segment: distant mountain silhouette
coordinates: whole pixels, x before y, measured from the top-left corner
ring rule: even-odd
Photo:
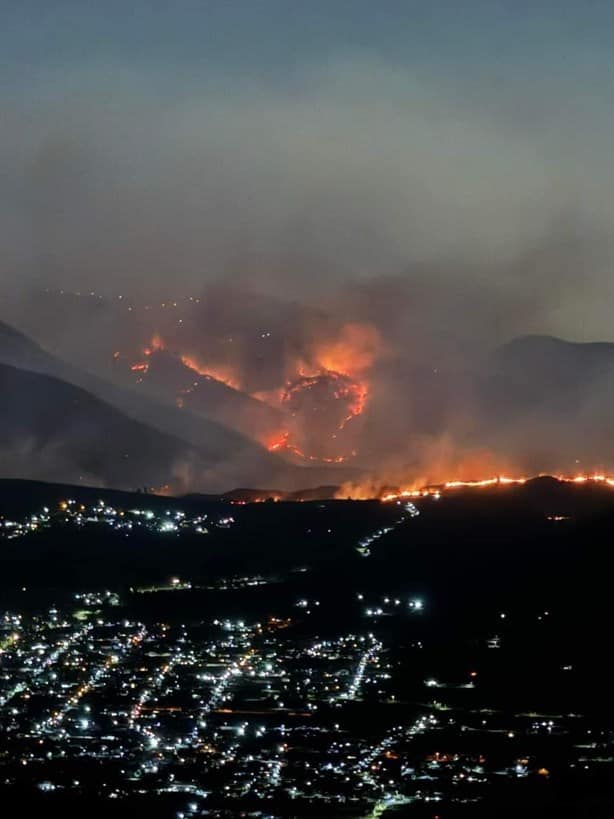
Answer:
[[[20,368],[51,375],[81,387],[89,391],[139,420],[153,425],[168,433],[184,438],[191,444],[211,450],[213,455],[228,456],[233,450],[250,448],[264,455],[264,450],[243,436],[221,424],[209,422],[194,416],[188,411],[182,411],[173,405],[167,405],[128,388],[115,385],[97,376],[70,364],[47,352],[27,336],[5,323],[0,322],[0,361]]]
[[[27,477],[42,477],[52,480],[83,481],[119,487],[158,486],[172,482],[176,465],[184,459],[199,459],[188,444],[132,419],[83,390],[52,377],[0,364],[0,393],[2,397],[2,422],[0,426],[0,450],[5,473]]]
[[[496,383],[499,378],[501,387],[505,387],[505,398],[517,405],[555,406],[559,411],[571,409],[585,403],[590,389],[603,389],[606,385],[614,384],[614,343],[605,342],[575,343],[549,336],[532,335],[518,338],[499,348],[493,360],[494,368],[490,375]]]
[[[474,379],[474,401],[478,421],[476,425],[482,443],[500,454],[505,454],[515,463],[525,463],[528,469],[580,471],[584,468],[591,470],[601,465],[611,471],[614,461],[614,343],[575,343],[548,336],[535,335],[518,338],[500,347]]]
[[[352,473],[348,470],[331,471],[325,468],[300,468],[289,464],[246,436],[221,424],[175,406],[164,404],[130,389],[117,386],[67,363],[47,352],[25,335],[0,321],[0,362],[5,363],[0,420],[6,426],[0,437],[0,445],[6,454],[2,475],[66,481],[86,480],[126,488],[144,485],[159,486],[173,479],[172,488],[177,491],[186,489],[219,492],[245,483],[279,485],[293,489],[306,488],[330,480],[342,482]],[[142,465],[123,463],[128,436],[128,428],[135,436]],[[35,400],[41,409],[48,407],[57,424],[46,428],[44,418],[31,410]],[[67,405],[66,425],[62,428],[59,407]],[[81,453],[75,448],[77,431],[80,435]],[[108,457],[101,452],[99,460],[97,446],[106,449]],[[52,463],[51,452],[58,457],[57,466]],[[83,430],[96,439],[88,442]]]

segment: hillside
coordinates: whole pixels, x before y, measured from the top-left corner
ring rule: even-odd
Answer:
[[[546,336],[528,336],[516,339],[499,348],[486,364],[481,366],[473,377],[473,404],[478,421],[472,418],[472,434],[476,442],[527,472],[548,471],[573,473],[583,469],[609,471],[614,467],[614,441],[611,434],[611,419],[614,408],[614,343],[574,343]]]
[[[5,323],[0,322],[0,361],[19,368],[54,376],[88,391],[138,420],[156,427],[169,434],[184,438],[188,443],[205,449],[211,456],[220,458],[231,455],[235,451],[253,448],[253,454],[266,454],[264,450],[236,432],[217,423],[205,421],[175,407],[162,404],[145,395],[141,395],[127,388],[119,387],[99,377],[72,365],[47,352],[28,337]]]
[[[222,424],[175,406],[161,403],[146,395],[115,385],[63,361],[47,352],[26,336],[8,325],[0,322],[0,361],[10,367],[50,376],[55,381],[60,380],[67,387],[77,387],[108,410],[114,409],[118,415],[148,429],[148,441],[152,441],[150,434],[174,441],[168,453],[160,452],[157,445],[143,453],[144,467],[126,483],[122,481],[118,486],[130,488],[146,483],[159,486],[169,481],[168,456],[171,450],[179,452],[172,459],[175,471],[172,487],[178,491],[222,492],[239,485],[279,485],[291,490],[304,489],[324,483],[340,483],[354,476],[352,470],[293,466],[246,436]],[[13,442],[12,457],[4,462],[4,476],[40,478],[64,481],[80,481],[83,469],[68,461],[61,464],[50,474],[39,466],[34,472],[29,453],[37,452],[30,447],[23,448],[23,440],[39,442],[38,429],[33,429],[29,435],[26,429],[31,416],[25,411],[21,423],[19,440]],[[111,456],[123,459],[123,443],[107,437],[105,443]],[[30,404],[29,395],[17,396],[15,390],[27,387],[24,380],[16,379],[12,388],[14,401],[22,400],[27,408]],[[140,476],[158,463],[159,455],[163,459],[153,473],[165,479],[159,480]],[[94,473],[94,483],[113,484],[110,475]],[[84,419],[84,426],[92,431],[98,429],[93,419]],[[20,451],[30,462],[21,464]]]
[[[93,483],[121,488],[135,488],[139,486],[159,486],[180,481],[179,473],[184,462],[202,469],[212,464],[186,443],[131,418],[85,391],[52,377],[0,364],[0,390],[3,397],[0,439],[4,474],[22,477]]]

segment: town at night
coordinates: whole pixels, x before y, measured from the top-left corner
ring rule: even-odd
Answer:
[[[2,487],[34,504],[46,498],[49,505],[16,521],[3,517],[3,595],[8,604],[1,620],[0,774],[6,793],[30,810],[79,815],[83,809],[175,817],[396,816],[497,816],[602,815],[577,812],[608,802],[614,759],[609,683],[601,669],[601,652],[608,639],[607,576],[588,581],[593,571],[604,573],[601,551],[614,513],[614,491],[598,482],[571,483],[545,477],[522,484],[454,488],[408,500],[265,502],[165,498],[116,492],[111,501],[80,488],[58,502],[61,488],[37,484]],[[589,535],[594,545],[581,551],[577,544]]]

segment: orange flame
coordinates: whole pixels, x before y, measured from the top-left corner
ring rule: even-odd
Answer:
[[[311,454],[296,443],[296,438],[302,441],[302,422],[300,416],[300,400],[303,395],[313,389],[324,389],[324,394],[333,400],[343,402],[344,417],[339,421],[334,421],[337,430],[343,430],[351,420],[362,413],[366,404],[368,393],[366,385],[360,381],[356,381],[344,373],[323,369],[314,372],[301,366],[298,377],[294,382],[289,382],[279,396],[279,403],[287,405],[291,412],[291,430],[283,430],[264,443],[270,451],[283,450],[303,459],[315,462],[340,464],[348,460],[348,454]],[[299,398],[299,410],[292,404],[293,399]],[[331,431],[330,426],[327,432],[322,433],[327,440]],[[332,438],[337,438],[336,434],[332,431]]]
[[[274,405],[287,403],[293,395],[320,383],[320,379],[327,379],[332,386],[327,394],[343,408],[342,419],[333,421],[333,429],[344,430],[352,420],[363,413],[369,400],[369,388],[365,375],[382,351],[382,343],[377,329],[369,324],[346,323],[335,336],[318,339],[304,358],[295,361],[287,372],[288,380],[285,387],[253,396]],[[270,451],[285,451],[305,460],[326,463],[342,463],[350,456],[328,452],[322,456],[311,454],[303,440],[302,419],[293,414],[293,418],[288,420],[289,428],[277,434],[274,440],[264,442]],[[218,381],[234,389],[242,389],[241,380],[234,369],[226,363],[211,363],[192,354],[172,348],[171,353],[189,370],[201,377]],[[136,362],[130,369],[144,377],[150,370],[148,358],[167,347],[161,336],[156,333],[144,349],[145,360]],[[187,404],[185,396],[197,385],[196,380],[193,386],[182,390],[175,400],[179,408]]]
[[[200,364],[195,357],[182,354],[179,356],[183,365],[200,375],[206,378],[217,380],[234,389],[240,389],[240,384],[229,368],[221,366],[213,366]]]
[[[146,356],[150,356],[154,353],[165,349],[165,345],[161,337],[156,333],[152,338],[148,346],[143,351]]]
[[[184,366],[201,376],[219,381],[232,388],[239,389],[240,384],[228,367],[210,366],[201,365],[195,357],[188,355],[174,352]],[[156,353],[167,349],[165,342],[159,334],[154,334],[151,340],[143,350],[143,354],[148,358]],[[147,373],[149,369],[149,362],[137,362],[132,365],[130,369],[135,372]]]
[[[282,451],[286,451],[302,459],[314,462],[334,464],[340,464],[347,461],[347,456],[316,456],[306,453],[290,441],[290,434],[288,430],[280,432],[264,444],[270,452]]]
[[[431,495],[439,495],[459,489],[479,489],[491,487],[501,487],[526,484],[532,478],[526,477],[511,477],[502,475],[487,478],[471,480],[452,480],[433,486],[427,486],[416,489],[410,489],[394,491],[387,491],[380,495],[380,499],[385,502],[409,498],[425,497]],[[551,477],[560,482],[576,485],[591,484],[602,484],[609,487],[614,488],[614,476],[609,476],[598,474],[570,476],[566,475],[548,475],[544,473],[540,473],[533,478]]]
[[[348,414],[338,427],[342,430],[348,422],[353,418],[362,414],[365,408],[368,397],[368,390],[365,383],[358,382],[351,385],[342,386],[335,394],[336,399],[350,398],[350,402],[348,406]]]
[[[265,443],[266,446],[269,451],[274,451],[285,448],[287,446],[289,435],[289,431],[284,431],[278,434],[277,434],[271,439]]]
[[[375,327],[369,324],[355,323],[348,323],[342,327],[338,337],[333,340],[318,342],[313,351],[312,357],[319,369],[340,373],[351,376],[361,374],[371,368],[382,351],[383,345],[379,333]]]
[[[364,412],[368,397],[368,390],[365,383],[351,380],[345,373],[324,369],[314,374],[307,374],[303,368],[299,372],[299,380],[288,385],[281,395],[281,403],[287,403],[295,395],[303,390],[307,390],[319,383],[320,379],[326,378],[330,380],[339,382],[333,393],[334,400],[348,400],[348,414],[341,422],[338,428],[343,429],[350,420]]]

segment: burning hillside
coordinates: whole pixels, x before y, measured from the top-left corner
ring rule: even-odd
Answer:
[[[348,449],[348,441],[351,445],[352,436],[344,434],[350,422],[362,415],[368,400],[367,384],[352,379],[348,375],[330,370],[324,370],[311,374],[302,373],[281,392],[280,404],[289,414],[287,428],[267,442],[268,450],[288,452],[301,458],[328,463],[343,463],[356,454],[355,450]]]
[[[293,416],[306,411],[317,413],[329,407],[333,409],[331,421],[336,430],[343,430],[347,423],[364,412],[368,394],[366,385],[352,380],[348,375],[331,370],[325,370],[312,375],[302,374],[294,382],[290,383],[282,395],[282,403],[286,404]]]
[[[419,321],[424,292],[380,281],[374,285],[307,304],[268,294],[256,294],[235,284],[208,286],[199,298],[167,299],[161,304],[118,301],[100,306],[98,319],[88,312],[88,332],[78,350],[86,369],[123,386],[132,385],[160,404],[178,406],[197,426],[201,418],[211,419],[240,432],[296,466],[345,463],[348,475],[372,498],[383,486],[413,488],[481,475],[573,474],[579,468],[610,475],[614,467],[611,420],[614,392],[614,344],[573,344],[548,337],[527,337],[499,347],[455,343],[442,319],[435,331]],[[372,487],[362,476],[373,475]]]
[[[143,348],[140,356],[128,366],[135,385],[142,385],[168,400],[172,398],[177,405],[219,419],[256,438],[271,451],[282,453],[299,462],[342,463],[356,456],[359,418],[363,414],[370,398],[366,373],[373,364],[381,346],[377,332],[370,326],[347,324],[329,338],[306,345],[299,355],[284,350],[283,366],[278,367],[277,383],[270,389],[271,374],[268,370],[261,380],[266,389],[247,391],[247,383],[258,384],[257,372],[244,376],[246,363],[240,356],[238,361],[208,359],[206,355],[186,350],[176,343],[167,344],[160,334],[155,334]],[[234,405],[235,409],[242,403],[245,412],[232,412],[227,405]]]
[[[458,479],[449,480],[435,484],[420,486],[416,484],[411,485],[407,488],[381,486],[377,489],[373,483],[352,486],[346,484],[337,491],[336,497],[342,499],[356,499],[361,500],[378,498],[384,502],[389,502],[422,497],[433,497],[437,498],[458,490],[482,490],[521,486],[539,479],[547,478],[562,484],[581,486],[600,486],[614,490],[614,476],[596,473],[571,476],[567,475],[551,475],[543,473],[534,476],[526,477],[512,477],[504,475],[497,475],[488,477],[462,480]]]

